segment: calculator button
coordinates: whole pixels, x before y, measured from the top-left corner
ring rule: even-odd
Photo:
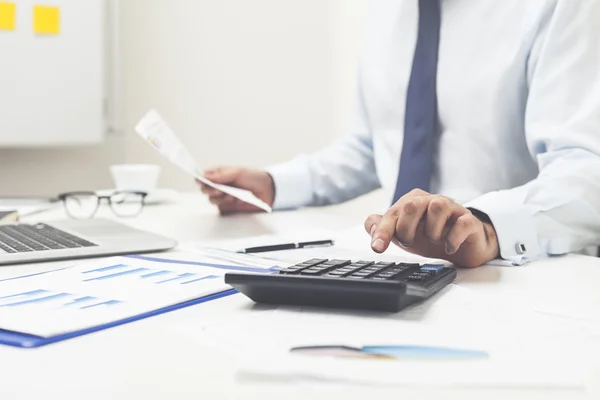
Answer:
[[[339,275],[341,276],[350,274],[350,273],[354,271],[337,270],[333,270],[335,271],[330,271],[330,273],[334,274]]]
[[[322,275],[328,272],[335,267],[331,267],[327,268],[328,267],[315,266],[317,267],[312,267],[308,269],[304,270],[300,272],[300,275]]]
[[[332,271],[322,276],[327,277],[329,277],[342,278],[348,275],[348,273],[335,271]]]
[[[315,271],[319,271],[327,269],[327,267],[325,267],[318,265],[320,266],[314,266],[304,270],[304,271],[311,270]]]
[[[428,279],[430,279],[431,275],[427,274],[417,273],[412,273],[406,278],[411,278],[412,280],[416,280],[416,278],[420,278],[419,282],[420,281],[424,281]]]
[[[398,266],[400,266],[410,268],[419,268],[420,266],[420,264],[416,263],[399,263]]]
[[[378,272],[378,271],[359,270],[359,271],[352,273],[354,274],[349,275],[349,277],[354,278],[360,277],[361,278],[366,278],[372,276]]]
[[[394,273],[392,274],[398,274],[403,272],[407,270],[409,268],[407,267],[393,267],[388,269],[384,272]]]
[[[395,266],[395,263],[391,262],[378,262],[374,265],[381,268],[385,268],[393,266]]]
[[[328,266],[342,267],[347,265],[351,264],[351,261],[349,260],[331,260],[321,263],[321,265]]]
[[[308,269],[301,272],[300,271],[300,275],[311,276],[317,276],[322,274],[322,271],[320,270],[316,270]]]
[[[421,271],[430,272],[436,274],[443,271],[446,268],[442,265],[425,265],[421,267]]]
[[[406,281],[419,282],[423,282],[426,278],[422,276],[418,276],[410,275],[404,279],[408,280]]]
[[[335,273],[341,275],[347,275],[355,271],[353,270],[333,270],[335,271],[331,271],[331,273]]]
[[[391,267],[383,269],[378,273],[373,276],[373,279],[377,278],[379,280],[385,279],[386,280],[390,280],[398,276],[402,273],[409,269],[410,267],[402,265],[395,265]]]
[[[350,264],[341,268],[337,268],[330,272],[332,273],[336,273],[336,276],[339,272],[342,275],[348,275],[362,268],[363,268],[363,266],[354,264]]]
[[[419,269],[421,268],[415,268],[412,267],[405,269],[402,274],[404,276],[406,276],[416,274],[426,274]]]
[[[326,259],[316,259],[316,258],[285,268],[279,271],[280,274],[297,274],[304,270],[308,269],[321,264],[328,261]]]
[[[380,268],[368,268],[361,271],[372,273],[377,272],[378,272],[382,269]]]
[[[293,267],[288,267],[283,269],[279,271],[279,274],[294,274],[298,273],[304,269],[309,268],[307,267],[303,267],[291,266]]]
[[[352,274],[353,275],[351,275],[346,278],[353,279],[363,279],[367,278],[365,276]]]
[[[353,270],[365,268],[367,266],[355,263],[353,263],[351,264],[346,266],[343,268],[348,268]]]
[[[319,259],[315,258],[303,262],[303,264],[308,264],[315,265],[323,263],[329,261],[326,259]]]
[[[302,264],[298,264],[295,266],[302,267],[306,267],[306,268],[315,266],[319,265],[323,265],[320,263],[316,263],[318,264],[312,263],[300,263]]]
[[[297,267],[311,267],[319,264],[309,263],[299,263],[301,264],[296,264]]]
[[[414,272],[410,275],[419,276],[427,277],[432,276],[432,273],[428,272]]]
[[[313,265],[307,264],[309,265],[302,264],[298,264],[300,265],[297,265],[289,267],[290,270],[296,269],[294,270],[300,270],[307,269],[313,267]]]

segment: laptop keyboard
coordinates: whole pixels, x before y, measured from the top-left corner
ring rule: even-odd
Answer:
[[[44,224],[28,225],[23,223],[18,225],[0,225],[0,249],[7,253],[21,253],[26,252],[68,249],[97,246],[98,245],[53,227]]]

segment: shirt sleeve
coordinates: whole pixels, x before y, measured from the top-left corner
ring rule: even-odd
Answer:
[[[466,205],[486,213],[491,220],[498,235],[501,257],[515,266],[546,255],[558,255],[580,251],[590,246],[600,244],[600,35],[598,29],[600,18],[600,2],[596,0],[558,0],[545,23],[541,27],[533,45],[528,67],[529,94],[526,106],[525,125],[529,150],[538,163],[540,172],[536,179],[518,188],[489,193],[470,202]]]
[[[267,168],[267,172],[272,176],[275,186],[275,194],[274,209],[288,209],[306,206],[314,206],[340,203],[367,193],[380,187],[375,167],[372,137],[370,130],[361,89],[359,84],[355,117],[350,135],[311,155],[301,155],[288,162]]]

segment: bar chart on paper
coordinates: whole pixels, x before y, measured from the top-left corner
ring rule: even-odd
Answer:
[[[8,307],[12,308],[28,306],[45,307],[64,307],[77,308],[83,310],[92,308],[118,305],[122,301],[104,299],[92,296],[80,296],[69,293],[64,293],[54,292],[47,290],[39,289],[26,292],[18,293],[6,296],[0,296],[0,307]]]
[[[186,285],[208,280],[219,279],[221,275],[203,275],[199,273],[183,272],[184,273],[164,269],[160,270],[142,267],[133,267],[128,264],[118,264],[85,271],[82,272],[83,275],[88,275],[88,277],[84,278],[82,282],[94,282],[121,279],[127,277],[136,277],[144,283],[157,284],[159,285],[169,283],[182,285]]]
[[[140,258],[114,257],[109,259],[89,261],[77,266],[41,275],[0,282],[0,329],[45,337],[76,331],[120,320],[225,291],[231,288],[224,283],[223,277],[229,268],[236,270],[242,267],[201,263],[182,263]],[[263,272],[270,272],[267,267]]]

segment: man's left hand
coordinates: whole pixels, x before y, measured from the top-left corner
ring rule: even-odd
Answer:
[[[393,243],[412,253],[431,258],[445,259],[458,266],[467,267],[477,267],[499,257],[499,246],[495,230],[491,224],[483,222],[473,215],[471,211],[449,198],[439,195],[435,195],[416,189],[401,198],[383,215],[372,215],[365,221],[365,228],[372,238],[371,246],[374,251],[382,253]]]

